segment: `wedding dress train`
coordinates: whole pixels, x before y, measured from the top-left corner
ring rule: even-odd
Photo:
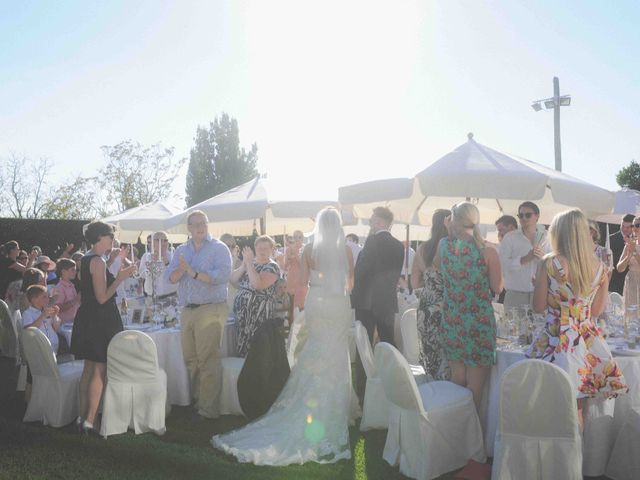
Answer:
[[[348,426],[359,414],[359,408],[351,382],[351,372],[348,348],[348,334],[352,319],[349,297],[344,293],[336,293],[324,287],[319,272],[312,271],[311,286],[305,304],[305,315],[310,334],[284,388],[275,403],[263,417],[235,431],[213,437],[211,441],[214,447],[233,455],[241,462],[278,466],[308,462],[329,463],[351,458]]]

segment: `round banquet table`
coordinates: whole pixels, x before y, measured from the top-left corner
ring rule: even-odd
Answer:
[[[621,370],[630,389],[629,393],[610,400],[598,399],[586,399],[583,413],[584,421],[583,444],[583,476],[599,476],[604,475],[608,460],[617,436],[630,410],[640,406],[640,356],[616,356],[614,350],[614,356]],[[524,349],[508,350],[499,347],[496,352],[496,364],[492,367],[489,379],[486,385],[480,412],[480,418],[484,434],[485,446],[487,456],[493,456],[494,444],[499,415],[499,391],[500,381],[506,369],[513,364],[526,358]]]

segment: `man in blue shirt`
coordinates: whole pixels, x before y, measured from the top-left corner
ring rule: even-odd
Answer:
[[[186,243],[178,247],[169,265],[164,274],[166,279],[173,283],[178,283],[178,303],[183,306],[181,322],[183,356],[190,375],[195,405],[199,415],[208,418],[218,418],[222,370],[220,360],[220,344],[228,314],[227,299],[227,286],[231,270],[231,255],[227,246],[220,241],[211,237],[208,231],[208,218],[204,212],[196,210],[188,214],[187,221],[190,238]]]

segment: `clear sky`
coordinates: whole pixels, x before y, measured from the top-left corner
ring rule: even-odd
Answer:
[[[113,0],[106,2],[66,1],[0,2],[0,159],[11,151],[34,157],[49,156],[58,166],[58,179],[78,172],[91,176],[103,163],[100,145],[113,145],[125,139],[175,146],[178,156],[188,156],[197,126],[207,124],[224,110],[239,121],[242,145],[259,144],[259,167],[283,198],[336,198],[338,186],[381,178],[412,176],[463,142],[471,131],[478,142],[553,167],[553,113],[532,111],[532,100],[552,96],[552,76],[559,76],[562,94],[572,94],[572,105],[562,109],[563,171],[608,189],[616,189],[615,173],[633,159],[640,160],[640,3],[633,1],[437,1],[260,0],[212,1]],[[176,179],[175,191],[184,195],[184,177]]]

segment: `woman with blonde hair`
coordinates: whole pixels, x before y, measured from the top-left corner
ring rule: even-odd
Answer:
[[[607,300],[608,280],[604,266],[593,254],[593,246],[586,217],[579,209],[564,211],[554,217],[550,229],[552,251],[538,267],[533,300],[534,311],[546,314],[546,326],[531,346],[527,356],[552,362],[567,371],[575,387],[581,423],[581,399],[587,397],[601,397],[610,398],[627,391],[622,374],[614,360],[607,344],[593,320],[603,311]]]
[[[443,283],[443,320],[442,324],[444,352],[451,369],[451,379],[454,383],[467,387],[472,391],[475,404],[478,409],[482,398],[483,388],[491,366],[495,363],[495,344],[496,338],[493,318],[492,297],[502,290],[502,276],[498,254],[494,248],[486,244],[479,231],[479,212],[476,206],[468,202],[462,202],[453,206],[447,224],[449,236],[441,240],[433,263],[441,271]]]

